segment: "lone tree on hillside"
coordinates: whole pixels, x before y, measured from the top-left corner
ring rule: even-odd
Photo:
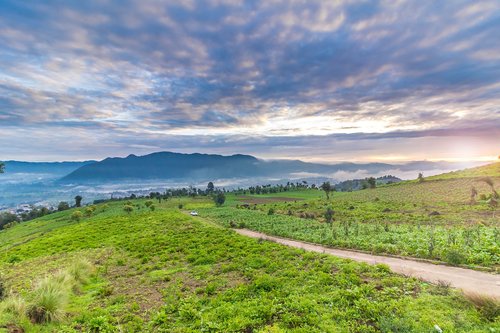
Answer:
[[[331,193],[334,189],[330,183],[329,181],[325,182],[319,187],[325,192],[327,199],[328,201],[330,197],[330,191]]]
[[[367,177],[367,182],[370,189],[372,189],[376,188],[376,179],[373,177],[369,177],[368,179]]]
[[[209,195],[213,194],[215,187],[214,189],[214,185],[213,182],[209,182],[207,186],[206,193]]]
[[[418,173],[418,175],[417,179],[419,183],[424,182],[425,179],[424,178],[423,173],[419,172],[421,173]]]
[[[81,207],[82,196],[78,195],[74,197],[75,201],[75,206],[77,207]]]
[[[213,198],[216,205],[217,206],[219,207],[223,205],[225,201],[225,195],[224,193],[220,191]]]

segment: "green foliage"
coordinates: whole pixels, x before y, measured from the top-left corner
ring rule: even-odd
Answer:
[[[319,187],[325,192],[325,194],[328,201],[330,197],[330,193],[334,190],[334,188],[330,183],[329,181],[325,182]]]
[[[83,198],[81,197],[83,196],[78,195],[74,197],[75,201],[75,207],[81,207],[81,203]]]
[[[5,171],[5,166],[4,162],[0,161],[0,173],[4,173]]]
[[[62,211],[67,210],[70,208],[68,203],[63,201],[61,201],[58,205],[58,211]]]
[[[333,222],[334,210],[330,207],[329,206],[325,212],[325,219],[326,223],[331,224]],[[289,213],[288,215],[290,215]]]
[[[131,214],[132,213],[134,209],[132,205],[125,205],[124,204],[123,209],[127,214]]]
[[[81,211],[77,210],[75,211],[71,214],[71,220],[76,221],[76,222],[80,221],[83,216],[83,213]]]
[[[95,211],[96,210],[96,206],[89,206],[85,208],[85,216],[89,217],[92,216],[92,215]]]
[[[217,192],[213,199],[217,207],[219,207],[223,205],[226,199],[224,192],[220,192],[222,191],[218,192]]]

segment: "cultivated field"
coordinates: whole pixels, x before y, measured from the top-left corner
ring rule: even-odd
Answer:
[[[498,164],[455,173],[453,178],[448,174],[420,182],[413,181],[354,192],[334,192],[329,201],[320,190],[305,190],[285,193],[289,200],[283,200],[283,194],[246,196],[244,201],[258,203],[250,206],[240,204],[241,197],[230,198],[229,205],[221,209],[205,208],[202,214],[225,226],[246,228],[274,235],[328,245],[334,247],[356,249],[374,253],[407,256],[440,261],[455,265],[462,265],[478,269],[498,270],[500,262],[500,209],[491,203],[492,189],[500,188],[500,177],[496,177],[500,168]],[[332,223],[326,223],[326,211],[331,208]],[[475,201],[471,203],[471,187],[476,189]],[[485,180],[484,175],[489,176],[492,186]],[[462,175],[474,175],[468,178],[455,178]]]

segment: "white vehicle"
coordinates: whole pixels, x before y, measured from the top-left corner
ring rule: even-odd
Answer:
[[[191,211],[190,214],[192,216],[198,216],[198,212],[196,211]]]

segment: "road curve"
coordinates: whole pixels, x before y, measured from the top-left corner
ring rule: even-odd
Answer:
[[[461,268],[435,264],[405,259],[374,255],[354,251],[335,249],[309,243],[264,234],[246,229],[232,229],[237,233],[248,237],[264,239],[292,247],[320,253],[324,253],[361,262],[372,264],[386,264],[396,273],[402,274],[419,278],[432,283],[437,283],[440,281],[448,282],[452,287],[460,289],[467,293],[474,293],[486,295],[500,299],[500,275],[498,275]]]

